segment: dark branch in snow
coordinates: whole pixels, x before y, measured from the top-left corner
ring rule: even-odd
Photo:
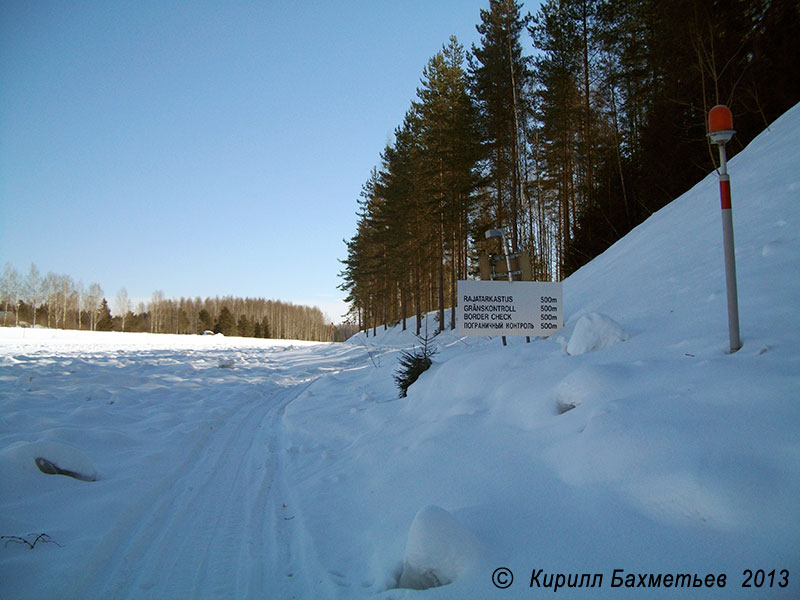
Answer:
[[[34,538],[32,542],[28,541],[26,538],[18,536],[0,536],[0,540],[6,540],[4,546],[5,548],[10,543],[14,543],[27,545],[32,551],[38,542],[45,543],[51,543],[63,548],[63,546],[52,539],[48,534],[40,533]],[[36,534],[28,534],[32,536]]]

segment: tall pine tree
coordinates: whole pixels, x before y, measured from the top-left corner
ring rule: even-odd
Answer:
[[[478,108],[478,120],[482,141],[485,147],[484,162],[485,181],[491,192],[493,208],[489,211],[495,225],[509,226],[513,251],[519,248],[523,186],[521,165],[524,139],[523,121],[528,113],[525,91],[530,74],[530,59],[522,54],[521,35],[527,25],[528,17],[521,14],[522,4],[512,0],[490,0],[489,10],[481,10],[481,23],[476,27],[481,36],[481,46],[473,46],[470,62],[471,91]]]

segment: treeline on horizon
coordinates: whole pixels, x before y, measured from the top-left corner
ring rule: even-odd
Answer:
[[[562,280],[716,168],[716,152],[706,139],[708,110],[720,102],[731,108],[737,133],[727,148],[730,157],[800,99],[800,80],[794,74],[800,50],[800,3],[783,0],[545,0],[534,15],[523,13],[523,5],[513,0],[490,0],[488,9],[480,11],[480,43],[467,52],[453,36],[424,68],[418,93],[361,191],[355,236],[348,240],[340,289],[348,293],[351,320],[365,330],[415,317],[418,335],[422,313],[438,311],[438,330],[445,329],[445,309],[455,305],[456,282],[476,273],[477,254],[498,251],[497,241],[483,239],[487,229],[506,226],[513,252],[529,253],[536,281]],[[523,53],[523,41],[533,43],[535,56]],[[448,326],[456,327],[452,310]]]
[[[155,291],[148,302],[139,302],[135,308],[125,288],[121,288],[110,306],[100,285],[94,282],[87,287],[68,276],[49,272],[43,277],[34,263],[23,278],[12,265],[6,264],[0,282],[0,299],[2,311],[2,326],[26,326],[86,330],[188,334],[201,334],[208,331],[233,336],[320,341],[342,341],[355,332],[354,326],[330,324],[319,308],[260,298],[218,297],[167,299],[161,291]]]

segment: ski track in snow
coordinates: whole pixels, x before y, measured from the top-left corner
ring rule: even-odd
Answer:
[[[118,523],[91,559],[86,581],[88,588],[103,588],[102,597],[120,598],[179,597],[188,591],[191,598],[258,597],[266,593],[267,573],[285,571],[287,580],[292,577],[292,531],[284,516],[290,508],[282,474],[281,453],[276,433],[286,405],[309,384],[277,391],[239,405],[233,413],[225,417],[223,427],[191,449],[186,460],[176,468],[125,517]],[[289,591],[291,582],[276,581],[281,592]],[[75,598],[88,596],[79,588]]]

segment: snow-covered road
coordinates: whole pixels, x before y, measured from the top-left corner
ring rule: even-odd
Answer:
[[[222,598],[311,597],[323,581],[298,575],[321,570],[314,565],[303,523],[286,482],[286,450],[281,423],[287,406],[315,382],[338,371],[325,364],[332,361],[345,369],[353,347],[315,347],[316,353],[268,344],[260,348],[182,348],[181,343],[218,344],[219,340],[178,339],[171,349],[122,347],[109,335],[95,348],[63,335],[46,350],[30,338],[49,334],[27,331],[28,338],[5,346],[0,367],[3,437],[2,457],[4,510],[0,522],[3,535],[26,535],[38,528],[61,546],[37,545],[34,552],[20,552],[25,545],[7,544],[0,562],[0,593],[1,597],[140,598]],[[62,467],[97,471],[97,481],[90,483],[39,474],[32,455],[43,455]],[[56,551],[46,577],[36,571],[43,552]]]

